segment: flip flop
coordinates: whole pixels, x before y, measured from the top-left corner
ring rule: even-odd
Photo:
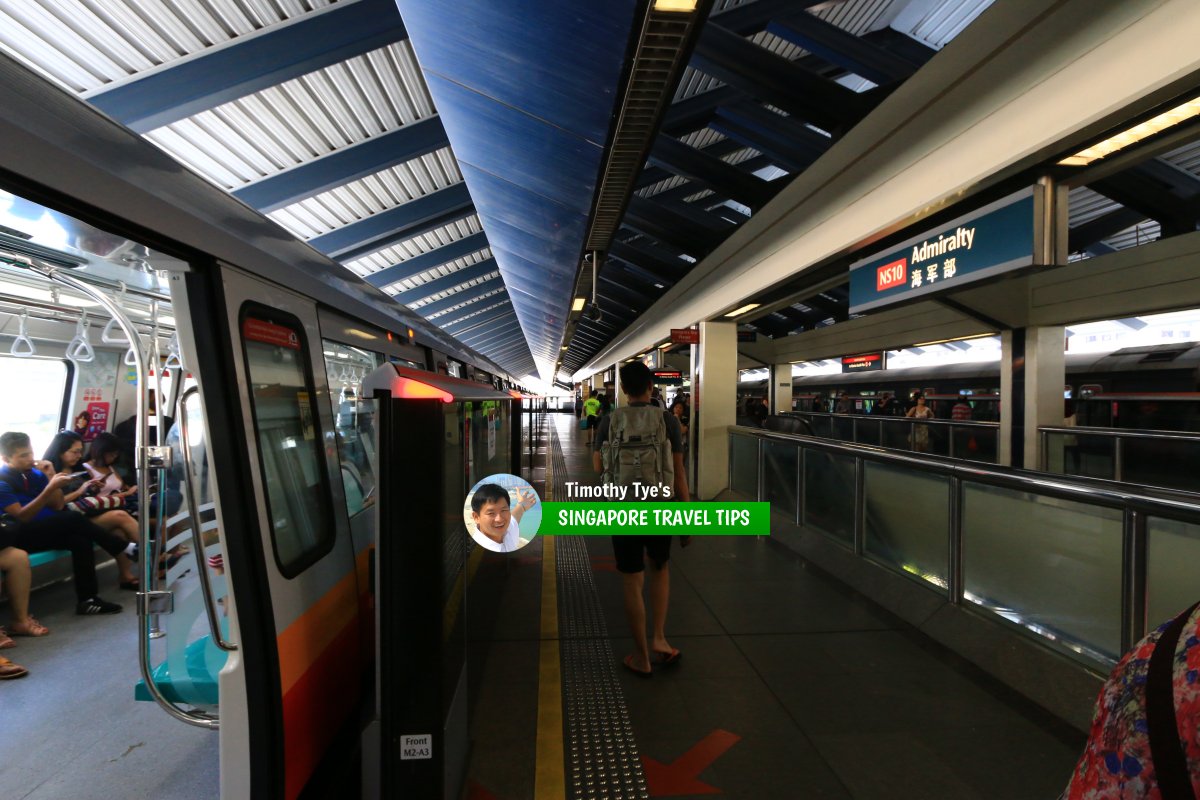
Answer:
[[[660,666],[669,666],[678,663],[681,657],[681,651],[677,648],[672,648],[671,652],[658,651],[654,651],[655,662]]]
[[[651,678],[653,675],[652,671],[647,671],[643,672],[635,667],[632,662],[634,657],[631,653],[630,655],[625,656],[622,662],[625,668],[636,675],[641,678]]]

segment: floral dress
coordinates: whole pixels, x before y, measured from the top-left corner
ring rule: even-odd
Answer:
[[[1168,621],[1147,636],[1122,658],[1101,690],[1085,750],[1072,775],[1071,782],[1059,800],[1161,800],[1150,750],[1146,717],[1146,680],[1151,656]],[[1176,720],[1193,791],[1200,798],[1200,611],[1200,607],[1192,611],[1180,633],[1173,665],[1173,682]]]

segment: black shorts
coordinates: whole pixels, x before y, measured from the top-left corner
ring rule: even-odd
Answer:
[[[645,554],[649,556],[660,570],[667,562],[670,555],[671,535],[642,536],[632,535],[612,536],[617,571],[630,574],[644,571]]]
[[[587,427],[594,430],[598,426],[598,422],[599,418],[595,415],[588,415],[587,418]]]

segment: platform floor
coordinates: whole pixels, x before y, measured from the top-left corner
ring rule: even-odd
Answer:
[[[516,800],[535,796],[538,735],[564,734],[566,797],[681,797],[1007,800],[1057,798],[1084,743],[1083,735],[1024,700],[871,602],[828,577],[770,538],[695,537],[687,550],[673,549],[668,637],[684,654],[679,664],[643,680],[619,667],[619,658],[633,649],[622,611],[620,575],[615,571],[608,538],[579,537],[591,566],[591,581],[606,623],[605,641],[595,643],[610,661],[640,760],[640,780],[633,791],[596,782],[594,773],[572,772],[569,718],[558,732],[538,728],[539,650],[547,637],[539,631],[543,542],[537,540],[518,554],[483,559],[470,595],[478,600],[471,618],[472,747],[466,796],[472,800]],[[562,461],[555,475],[553,442],[536,455],[537,466],[551,461],[551,482],[594,480],[584,436],[571,415],[551,414],[544,419],[558,437]],[[567,684],[573,665],[564,654],[559,679]],[[603,673],[598,680],[599,707],[608,702]],[[557,586],[561,613],[565,579],[560,570]],[[560,538],[554,546],[562,554],[569,544]],[[612,761],[612,753],[589,756]]]

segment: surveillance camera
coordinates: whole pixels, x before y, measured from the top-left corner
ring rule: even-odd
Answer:
[[[591,303],[584,307],[583,316],[586,318],[594,322],[599,322],[603,319],[603,314],[598,304],[595,303]]]

